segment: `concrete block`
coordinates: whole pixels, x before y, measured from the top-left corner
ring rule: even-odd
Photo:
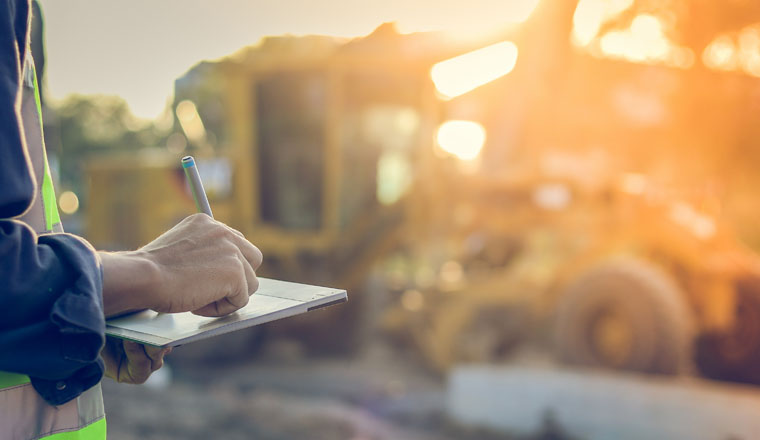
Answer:
[[[449,376],[447,395],[447,412],[452,419],[465,425],[478,426],[524,435],[540,432],[548,416],[567,433],[580,439],[599,440],[679,439],[700,440],[747,440],[760,439],[760,389],[687,378],[658,377],[626,373],[546,367],[504,366],[463,366],[455,369]]]

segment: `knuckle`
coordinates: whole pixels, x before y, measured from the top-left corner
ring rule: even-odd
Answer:
[[[235,232],[234,231],[227,227],[223,225],[221,225],[222,228],[224,232],[224,236],[228,238],[230,241],[234,241],[240,238],[235,234]]]
[[[245,280],[245,275],[247,262],[240,253],[238,249],[234,255],[236,274],[240,279]]]
[[[241,282],[244,282],[244,278],[245,268],[243,263],[235,254],[231,254],[226,258],[224,260],[222,272],[229,286],[234,289],[241,285]]]
[[[224,260],[222,272],[223,271],[225,278],[232,281],[238,281],[239,275],[243,270],[242,262],[240,260],[237,256],[233,254],[229,254]]]
[[[248,284],[249,290],[249,295],[257,291],[259,287],[259,282],[258,278],[254,276],[252,280],[249,280]]]
[[[228,240],[224,237],[218,237],[220,238],[219,242],[220,250],[225,256],[229,257],[233,257],[237,258],[238,249],[232,241]]]
[[[253,254],[253,259],[251,262],[252,265],[254,270],[261,266],[263,262],[263,254],[259,248],[255,246],[253,246],[254,251]]]
[[[237,308],[241,308],[246,306],[248,304],[249,300],[249,294],[246,292],[242,292],[242,294],[238,295],[238,299],[235,304]]]
[[[212,223],[209,223],[208,226],[210,231],[215,235],[221,237],[226,236],[226,228],[225,228],[220,224],[216,222]]]
[[[203,217],[208,217],[201,213],[195,213],[190,215],[185,219],[190,222],[197,223],[204,221]]]

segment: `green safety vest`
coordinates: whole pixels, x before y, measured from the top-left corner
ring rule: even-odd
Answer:
[[[44,401],[34,389],[28,376],[14,373],[0,372],[0,438],[4,440],[35,440],[39,439],[60,440],[98,440],[106,438],[106,423],[100,383],[64,405],[53,406]],[[30,209],[18,219],[30,225],[38,234],[63,231],[56,203],[56,198],[45,151],[42,127],[42,116],[38,85],[30,50],[28,51],[24,68],[24,81],[21,112],[28,151],[34,171],[38,192]],[[66,387],[65,380],[56,386]]]

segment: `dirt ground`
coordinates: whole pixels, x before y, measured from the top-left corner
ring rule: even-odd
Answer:
[[[118,384],[106,379],[103,386],[109,438],[120,440],[145,439],[307,439],[391,439],[396,440],[459,439],[508,440],[516,437],[458,426],[445,417],[445,380],[430,373],[414,362],[387,351],[353,357],[309,358],[294,351],[274,352],[243,361],[212,364],[184,359],[179,349],[168,358],[168,368],[145,385],[138,386]],[[563,438],[549,431],[534,437],[547,440]]]

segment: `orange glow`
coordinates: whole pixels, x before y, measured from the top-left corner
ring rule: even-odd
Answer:
[[[509,23],[521,23],[528,19],[537,6],[539,0],[512,0],[510,1],[501,2],[499,18],[497,21]]]
[[[482,48],[435,64],[431,70],[431,77],[438,91],[446,100],[468,92],[482,85],[492,81],[511,72],[517,62],[518,50],[514,43],[506,41]]]
[[[603,52],[608,55],[622,57],[635,62],[643,62],[651,60],[665,60],[669,51],[669,44],[663,33],[662,24],[657,17],[642,14],[634,18],[629,30],[612,32],[607,33],[601,40],[601,47]]]
[[[635,17],[628,29],[609,32],[600,36],[600,30],[605,23],[613,19],[631,7],[634,0],[580,0],[574,14],[572,40],[576,46],[587,49],[596,56],[623,59],[636,63],[660,63],[679,68],[690,68],[694,62],[694,53],[690,48],[676,46],[667,38],[662,20],[656,16],[648,14],[641,14]]]
[[[673,221],[689,229],[694,236],[706,240],[712,238],[716,232],[716,224],[712,218],[697,211],[690,205],[684,202],[675,202],[671,205],[670,212],[670,216]]]
[[[742,71],[753,76],[760,77],[760,27],[756,26],[752,26],[742,29],[738,34],[730,35],[725,34],[717,37],[705,48],[702,54],[702,60],[706,67],[717,70],[732,71]]]
[[[481,41],[485,38],[491,38],[503,32],[505,27],[525,22],[532,14],[540,0],[483,0],[464,8],[455,3],[436,3],[430,2],[430,7],[434,8],[435,12],[425,8],[412,8],[407,12],[394,18],[398,25],[399,32],[408,33],[423,31],[443,31],[449,36],[458,41]],[[415,13],[410,11],[414,9],[418,9]]]
[[[633,0],[580,0],[576,8],[573,18],[573,30],[572,35],[573,41],[577,46],[584,47],[589,45],[598,34],[600,29],[603,24],[626,10],[633,4]]]
[[[626,173],[621,176],[620,181],[620,186],[621,190],[629,194],[636,195],[641,195],[645,193],[648,185],[647,177],[641,174],[631,173]]]
[[[705,65],[710,68],[720,70],[731,70],[735,69],[737,64],[736,55],[736,48],[731,38],[727,36],[721,36],[712,41],[704,50],[702,59]]]
[[[683,69],[687,69],[693,66],[695,60],[695,56],[694,52],[690,48],[684,47],[672,47],[669,59],[669,65]]]
[[[437,142],[442,150],[463,160],[473,160],[478,156],[485,142],[486,134],[485,128],[480,124],[474,121],[452,120],[443,123],[438,129],[437,134]]]
[[[742,68],[746,73],[755,76],[760,77],[760,29],[756,27],[750,27],[743,29],[739,35],[739,61]]]
[[[638,63],[647,63],[660,62],[668,64],[674,67],[689,68],[693,63],[693,55],[689,49],[675,46],[667,38],[664,31],[662,21],[657,17],[642,13],[634,18],[629,29],[621,31],[611,31],[600,38],[600,46],[604,55],[614,58],[619,58]]]

